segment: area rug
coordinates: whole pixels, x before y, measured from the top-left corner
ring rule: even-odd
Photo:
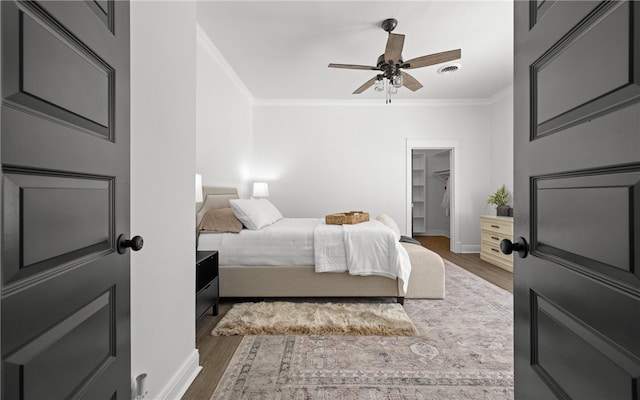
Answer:
[[[211,400],[259,399],[269,400],[302,399],[400,399],[407,400],[430,399],[513,399],[513,315],[512,294],[446,261],[446,298],[442,300],[405,300],[405,310],[418,329],[418,336],[281,335],[277,336],[245,336],[232,359]]]
[[[275,302],[237,303],[227,313],[216,326],[212,332],[213,336],[247,335],[291,335],[306,334],[321,335],[330,334],[396,336],[400,335],[404,336],[417,335],[417,330],[400,304],[394,303],[337,303],[293,302],[273,301]]]

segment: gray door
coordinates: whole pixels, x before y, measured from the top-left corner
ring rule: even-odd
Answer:
[[[2,209],[1,321],[2,399],[130,398],[129,255],[117,252],[117,237],[129,230],[129,4],[122,1],[44,2],[40,3],[3,1],[1,5],[2,97],[1,119]]]
[[[517,399],[638,399],[640,395],[640,15],[640,4],[628,1],[612,2],[546,1],[515,1],[515,12],[515,237],[523,237],[529,242],[530,254],[525,258],[515,258],[514,288],[515,304],[515,386]]]

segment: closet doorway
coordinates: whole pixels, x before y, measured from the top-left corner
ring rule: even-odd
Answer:
[[[460,245],[457,240],[459,236],[457,227],[459,226],[455,205],[456,157],[457,142],[439,142],[413,141],[407,140],[407,231],[410,236],[444,236],[450,238],[450,251],[459,253]]]
[[[412,236],[443,236],[450,237],[450,192],[447,187],[451,175],[450,170],[450,150],[434,149],[413,149],[412,154]]]

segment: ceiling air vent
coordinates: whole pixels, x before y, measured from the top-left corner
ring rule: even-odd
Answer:
[[[456,63],[457,64],[450,64],[440,67],[437,72],[440,74],[447,74],[457,72],[461,67],[461,65]]]

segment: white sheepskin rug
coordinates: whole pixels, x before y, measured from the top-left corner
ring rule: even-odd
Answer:
[[[284,302],[239,303],[235,304],[220,321],[212,332],[212,336],[251,335],[324,335],[328,334],[345,335],[393,336],[412,336],[417,335],[418,331],[407,315],[402,305],[395,303],[324,303]]]

